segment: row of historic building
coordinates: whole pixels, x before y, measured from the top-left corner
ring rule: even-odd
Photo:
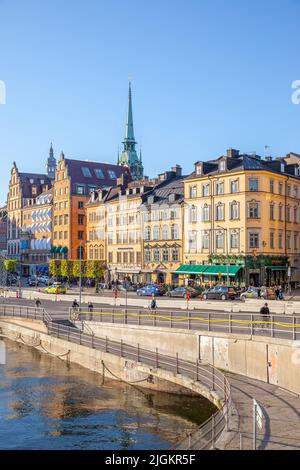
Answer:
[[[102,260],[106,267],[106,280],[127,279],[133,282],[154,282],[172,284],[188,283],[234,282],[259,285],[300,280],[299,252],[300,156],[293,153],[281,158],[261,157],[254,154],[243,154],[233,148],[214,160],[196,162],[192,173],[184,176],[179,164],[152,179],[145,177],[141,155],[137,155],[133,124],[131,87],[130,87],[124,147],[116,165],[68,158],[62,153],[57,163],[51,146],[45,174],[21,173],[14,162],[11,174],[6,207],[0,210],[0,250],[6,251],[7,257],[17,259],[23,276],[46,271],[50,259],[79,258]]]

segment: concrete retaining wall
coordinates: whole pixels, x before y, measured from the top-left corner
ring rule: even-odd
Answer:
[[[50,336],[43,332],[43,323],[25,319],[21,319],[12,321],[0,317],[0,334],[10,339],[30,346],[44,353],[59,357],[63,360],[78,364],[90,370],[101,374],[104,378],[108,378],[114,380],[122,380],[130,383],[134,382],[136,386],[172,393],[188,395],[200,395],[206,398],[217,406],[220,406],[220,398],[216,392],[212,392],[202,384],[186,377],[171,372],[142,365],[133,361],[87,347]],[[39,328],[35,327],[40,323]]]
[[[99,336],[111,338],[117,340],[122,340],[128,344],[137,345],[153,351],[157,348],[164,354],[175,356],[177,352],[181,358],[192,361],[200,360],[214,365],[220,369],[242,375],[276,385],[300,395],[300,344],[296,341],[241,335],[180,330],[173,330],[155,327],[141,327],[130,325],[116,325],[105,323],[98,323],[88,322],[89,327]]]

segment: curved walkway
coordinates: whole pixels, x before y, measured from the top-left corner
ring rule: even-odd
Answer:
[[[258,431],[257,440],[257,448],[261,450],[300,450],[300,398],[297,396],[276,386],[230,373],[225,373],[231,386],[232,399],[239,416],[238,425],[233,426],[231,440],[225,444],[221,444],[220,448],[231,450],[239,450],[242,442],[242,449],[249,450],[253,448],[252,433],[253,426],[252,415],[252,399],[255,398],[262,408],[264,415],[264,425],[262,431]],[[240,440],[240,432],[242,436]]]

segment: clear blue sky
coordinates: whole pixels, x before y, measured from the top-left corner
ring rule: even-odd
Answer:
[[[132,77],[135,131],[138,142],[142,144],[146,174],[152,176],[179,162],[187,173],[192,172],[194,161],[219,156],[229,147],[263,154],[265,144],[270,145],[273,156],[293,151],[300,152],[300,107],[291,103],[291,82],[300,78],[299,45],[300,0],[53,0],[0,0],[0,79],[7,83],[7,104],[0,107],[0,203],[5,202],[12,161],[16,161],[21,171],[43,171],[51,140],[57,155],[63,149],[68,157],[115,162],[124,133],[127,98],[128,77]]]

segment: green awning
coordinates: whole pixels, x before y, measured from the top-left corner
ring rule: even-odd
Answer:
[[[288,267],[286,266],[268,266],[267,269],[269,269],[273,271],[287,271],[288,269]]]
[[[240,266],[236,266],[228,265],[230,266],[220,265],[216,265],[212,266],[207,266],[207,268],[204,274],[206,276],[219,276],[220,273],[222,277],[226,277],[227,275],[230,277],[235,277],[242,267]]]
[[[176,273],[179,274],[194,274],[198,275],[203,273],[207,268],[207,266],[203,265],[182,265],[177,269]]]
[[[235,277],[242,267],[240,266],[235,266],[229,265],[231,266],[217,265],[212,266],[204,265],[182,265],[177,269],[176,273],[179,274],[203,275],[206,276],[219,276],[220,272],[225,278],[228,274],[231,277]]]

